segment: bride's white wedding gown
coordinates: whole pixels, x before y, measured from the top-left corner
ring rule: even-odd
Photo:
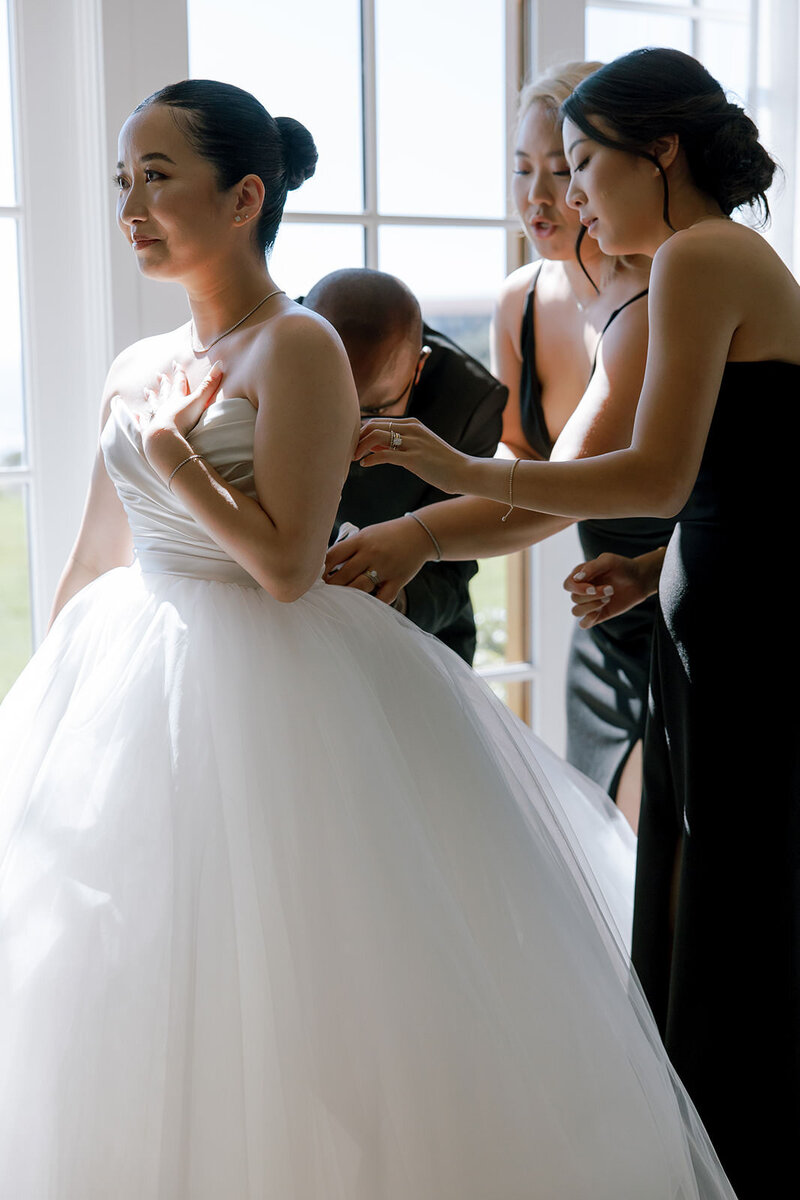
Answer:
[[[148,467],[131,414],[118,403],[102,436],[107,463],[134,527],[138,563],[103,576],[72,599],[0,710],[0,1191],[6,1200],[715,1200],[733,1197],[702,1128],[672,1071],[629,967],[617,925],[629,922],[633,845],[615,809],[521,726],[456,656],[372,597],[319,583],[293,605],[275,601],[214,545]],[[251,495],[254,411],[245,399],[218,399],[191,436],[192,444],[236,486]]]

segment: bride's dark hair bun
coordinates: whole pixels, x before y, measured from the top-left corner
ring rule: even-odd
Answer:
[[[740,106],[729,102],[719,82],[694,58],[674,49],[644,48],[620,57],[583,80],[562,106],[562,112],[588,136],[603,145],[648,157],[648,148],[661,137],[677,133],[695,184],[715,199],[726,216],[745,204],[759,210],[765,221],[769,215],[766,192],[778,167],[758,139],[758,128]],[[591,118],[601,118],[609,133],[599,129]]]
[[[228,190],[248,174],[257,175],[264,183],[265,197],[257,222],[252,223],[254,241],[260,253],[268,251],[274,242],[283,212],[287,191],[295,189],[314,172],[318,152],[306,127],[291,118],[282,117],[275,120],[252,94],[235,86],[211,80],[187,80],[161,89],[142,102],[135,111],[154,105],[163,105],[170,109],[193,149],[213,166],[221,190]]]
[[[289,117],[276,117],[275,122],[279,131],[284,150],[288,190],[294,190],[314,174],[318,157],[316,146],[310,133],[299,121]]]

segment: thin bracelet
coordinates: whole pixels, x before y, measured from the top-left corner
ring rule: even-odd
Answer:
[[[436,552],[436,562],[441,561],[442,557],[441,548],[434,534],[425,522],[414,512],[406,512],[404,515],[413,519],[420,525],[430,538]]]
[[[513,496],[513,480],[515,470],[519,464],[520,458],[515,458],[511,466],[509,474],[508,483],[509,494],[508,497],[509,507],[505,514],[502,516],[501,521],[505,523],[514,509]]]
[[[179,463],[173,470],[168,478],[167,483],[168,490],[172,493],[172,480],[177,473],[187,464],[192,461],[203,458],[198,454],[192,454]]]

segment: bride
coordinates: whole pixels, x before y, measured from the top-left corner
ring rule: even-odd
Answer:
[[[733,1194],[696,1114],[671,1069],[625,954],[633,849],[623,821],[591,786],[532,737],[457,658],[380,602],[319,580],[337,501],[360,429],[355,391],[341,344],[324,321],[285,298],[264,266],[287,194],[313,172],[317,154],[307,130],[290,119],[273,120],[249,94],[227,85],[198,80],[164,88],[137,108],[120,132],[118,221],[142,272],[186,287],[190,324],[127,349],[111,367],[103,399],[100,444],[81,529],[59,586],[50,634],[0,709],[0,1169],[4,1196],[18,1200],[621,1200],[730,1200]]]

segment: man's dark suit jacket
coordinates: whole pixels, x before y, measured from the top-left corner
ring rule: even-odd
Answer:
[[[499,442],[507,390],[482,365],[445,336],[424,325],[424,341],[433,351],[425,364],[406,416],[418,419],[449,444],[472,456],[492,457]],[[406,585],[407,617],[424,630],[434,634],[471,665],[476,645],[475,625],[468,584],[477,571],[477,562],[427,562],[415,578]],[[354,462],[345,483],[332,538],[345,520],[361,527],[386,521],[449,497],[400,466],[388,465],[367,469]]]

